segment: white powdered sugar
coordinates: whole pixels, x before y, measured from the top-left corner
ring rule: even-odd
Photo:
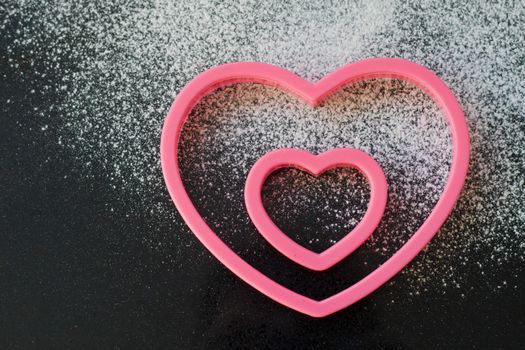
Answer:
[[[39,74],[53,76],[56,82],[40,93],[58,96],[50,110],[37,110],[43,134],[53,125],[61,132],[56,142],[68,150],[86,179],[93,175],[91,163],[101,164],[116,199],[130,202],[130,215],[139,210],[151,220],[151,232],[144,232],[144,243],[154,248],[167,236],[156,231],[156,220],[175,220],[175,209],[160,193],[166,193],[160,169],[159,146],[161,126],[172,100],[191,78],[210,67],[227,62],[249,60],[277,64],[313,81],[345,64],[369,57],[402,57],[429,67],[448,84],[464,108],[472,139],[472,153],[468,179],[457,207],[424,254],[403,271],[415,294],[437,284],[445,291],[455,287],[468,294],[464,273],[458,273],[454,265],[472,266],[472,274],[484,274],[484,267],[524,262],[525,189],[525,53],[525,11],[519,1],[471,4],[468,10],[457,4],[411,1],[325,5],[323,1],[301,2],[285,5],[280,2],[180,2],[161,0],[83,6],[74,1],[58,1],[51,5],[29,0],[1,5],[6,14],[0,25],[24,24],[13,39],[10,50],[30,49],[28,60],[36,60],[43,69]],[[317,153],[336,147],[354,147],[366,151],[381,164],[389,182],[389,204],[382,223],[365,246],[383,261],[392,255],[429,214],[443,190],[452,156],[448,127],[439,109],[423,92],[403,82],[381,79],[350,85],[315,109],[276,89],[255,84],[238,84],[222,89],[203,99],[193,112],[182,135],[181,156],[183,174],[198,207],[227,242],[237,242],[241,233],[253,238],[239,245],[237,250],[256,254],[263,243],[245,215],[242,191],[247,172],[258,158],[276,147],[299,147]],[[365,209],[368,188],[357,173],[333,172],[325,177],[334,181],[316,182],[295,171],[279,173],[269,179],[266,206],[277,222],[303,232],[294,237],[319,248],[334,241],[356,224]],[[516,288],[514,281],[501,281],[496,274],[484,277],[493,288]],[[296,226],[318,212],[321,219],[315,230]],[[191,245],[187,234],[175,237]],[[228,206],[218,218],[220,210],[213,205]],[[59,115],[61,120],[49,120],[49,115]],[[15,67],[20,63],[10,59],[7,63]]]

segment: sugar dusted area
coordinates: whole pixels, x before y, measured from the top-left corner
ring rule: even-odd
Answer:
[[[93,177],[91,163],[102,164],[115,198],[132,203],[130,215],[147,215],[152,230],[144,233],[144,243],[154,249],[169,240],[180,240],[179,248],[195,243],[183,225],[177,237],[159,231],[158,221],[179,220],[172,205],[159,193],[166,193],[159,167],[158,145],[162,122],[173,98],[193,76],[212,66],[231,61],[256,60],[279,65],[313,81],[344,64],[368,57],[402,57],[429,67],[449,85],[464,108],[472,136],[472,157],[468,180],[456,209],[427,250],[402,273],[411,294],[424,293],[427,289],[458,290],[467,297],[472,287],[464,271],[483,276],[490,289],[518,288],[513,280],[501,280],[495,271],[509,264],[521,266],[525,259],[524,233],[525,229],[525,119],[525,57],[524,53],[525,9],[518,1],[463,5],[451,2],[442,3],[395,1],[379,5],[371,1],[358,5],[325,7],[322,1],[283,5],[277,0],[263,6],[251,1],[241,5],[200,2],[184,4],[163,0],[147,2],[133,1],[117,5],[102,4],[82,6],[73,1],[60,1],[53,5],[32,1],[12,1],[0,7],[6,13],[0,27],[21,23],[7,55],[27,50],[27,65],[38,61],[42,76],[60,77],[42,91],[31,92],[59,97],[51,110],[60,112],[60,120],[49,120],[49,110],[34,110],[41,120],[41,132],[45,134],[51,126],[61,131],[55,142],[68,150],[85,178]],[[251,226],[243,208],[242,189],[247,171],[256,159],[271,149],[290,145],[319,153],[332,147],[351,146],[369,152],[383,167],[390,186],[389,205],[382,224],[364,248],[379,262],[391,256],[430,211],[442,190],[450,159],[450,145],[447,126],[436,106],[420,91],[402,82],[377,80],[350,86],[315,110],[274,89],[244,83],[220,90],[203,100],[195,110],[183,136],[182,165],[191,194],[207,219],[234,248],[256,264],[267,265],[265,243]],[[367,188],[355,173],[333,173],[334,182],[316,184],[299,173],[292,177],[290,172],[277,174],[268,181],[274,197],[267,208],[278,222],[303,222],[302,213],[321,213],[323,221],[302,232],[305,242],[320,246],[340,236],[363,212]],[[497,267],[488,276],[486,266]],[[338,184],[350,183],[352,191]],[[15,67],[19,62],[7,61]]]

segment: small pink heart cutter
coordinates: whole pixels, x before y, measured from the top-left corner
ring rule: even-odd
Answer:
[[[260,158],[250,170],[245,186],[245,203],[250,217],[260,233],[279,251],[290,259],[310,269],[318,271],[326,270],[340,261],[357,249],[372,233],[380,222],[386,205],[388,188],[385,176],[379,164],[372,158],[362,151],[354,149],[337,148],[316,156],[306,151],[298,149],[281,149],[271,152]],[[316,253],[300,245],[280,230],[267,213],[263,206],[261,194],[262,188],[269,175],[278,168],[295,167],[317,176],[329,169],[337,167],[353,167],[364,173],[370,185],[370,198],[368,208],[364,216],[358,225],[342,239],[321,253]]]
[[[292,309],[314,317],[324,317],[340,310],[358,301],[378,288],[395,275],[418,254],[437,232],[447,218],[460,194],[468,170],[470,142],[467,125],[461,108],[453,94],[442,80],[429,70],[418,64],[400,58],[372,58],[346,65],[313,84],[284,69],[267,64],[254,62],[243,62],[227,64],[209,69],[190,81],[177,97],[169,111],[164,124],[161,139],[161,162],[166,185],[173,201],[187,224],[204,246],[220,261],[241,279],[272,299]],[[453,146],[453,157],[448,179],[441,197],[426,220],[407,242],[391,257],[368,275],[353,285],[323,300],[316,300],[297,293],[269,278],[246,262],[224,243],[206,223],[193,204],[182,182],[178,160],[178,145],[182,129],[187,117],[195,105],[203,96],[220,87],[239,82],[250,82],[276,86],[295,95],[314,107],[340,88],[350,83],[372,78],[391,78],[404,80],[412,83],[424,90],[441,108],[446,117],[450,127]],[[313,262],[311,266],[317,268],[329,265],[325,260],[321,266],[319,262]],[[327,261],[336,262],[340,256]],[[256,189],[261,184],[257,180]]]

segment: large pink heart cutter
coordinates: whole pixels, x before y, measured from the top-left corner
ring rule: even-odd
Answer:
[[[355,149],[337,148],[316,156],[306,151],[298,149],[280,149],[269,153],[259,159],[249,172],[245,187],[245,201],[248,213],[254,224],[267,241],[283,254],[295,262],[313,270],[320,271],[328,269],[350,254],[362,244],[373,232],[381,220],[387,201],[387,184],[385,176],[379,164],[372,158],[362,151]],[[301,169],[315,176],[335,167],[353,167],[364,173],[370,185],[370,198],[367,211],[358,225],[342,239],[321,253],[316,253],[300,245],[280,230],[267,213],[263,206],[261,193],[263,185],[270,174],[278,169],[292,167]]]
[[[324,317],[340,310],[358,301],[378,288],[397,273],[417,255],[436,233],[447,218],[460,194],[468,170],[470,141],[467,126],[462,110],[454,96],[445,83],[432,72],[421,65],[399,58],[372,58],[346,65],[313,84],[284,69],[267,64],[254,62],[243,62],[227,64],[209,69],[190,81],[180,93],[172,105],[165,121],[161,138],[161,163],[166,184],[172,199],[185,221],[197,237],[214,256],[239,277],[262,293],[285,306],[314,317]],[[205,222],[193,204],[184,187],[181,177],[178,160],[178,145],[182,128],[188,115],[196,104],[203,96],[220,87],[240,82],[252,82],[275,86],[292,93],[314,107],[344,85],[372,78],[391,78],[404,80],[412,83],[424,90],[442,109],[450,126],[453,145],[453,157],[448,179],[441,197],[427,219],[406,243],[389,259],[357,283],[323,300],[315,300],[295,292],[274,281],[247,263],[226,245]]]

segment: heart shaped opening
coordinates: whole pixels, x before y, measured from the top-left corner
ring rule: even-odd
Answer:
[[[279,89],[258,84],[242,83],[222,88],[203,98],[194,108],[185,125],[181,136],[179,156],[183,182],[193,203],[206,222],[223,241],[245,260],[268,276],[299,293],[315,299],[323,299],[357,282],[391,257],[419,227],[439,198],[449,167],[451,152],[449,132],[445,121],[436,105],[419,89],[401,81],[377,79],[348,85],[314,109]],[[284,147],[294,147],[318,154],[335,147],[353,147],[366,151],[382,165],[389,185],[388,204],[380,225],[362,246],[334,267],[322,272],[308,270],[285,257],[265,240],[254,226],[245,208],[243,194],[247,174],[258,159],[270,151]],[[364,177],[357,180],[352,176],[364,176],[351,168],[339,168],[331,170],[315,178],[294,168],[273,172],[264,184],[265,195],[278,196],[283,189],[290,186],[311,196],[310,212],[323,214],[323,199],[315,196],[323,182],[331,183],[335,188],[343,185],[345,180],[356,184],[353,189],[369,185]],[[224,273],[222,268],[198,242],[187,228],[185,233],[175,237],[185,245],[176,254],[183,254],[187,266],[202,265],[198,278],[215,280],[226,276],[235,282],[235,277]],[[312,232],[315,238],[327,237],[310,245],[313,251],[331,245],[330,234],[340,239],[347,231],[342,229],[323,231],[324,237],[313,231],[314,221],[298,226],[302,231],[290,231],[280,223],[287,221],[283,215],[292,208],[283,198],[283,202],[275,202],[273,207],[263,203],[271,218],[288,234],[299,232],[299,242],[308,247],[307,233]],[[228,289],[214,290],[225,298],[232,298],[232,304],[238,304],[238,294],[232,294],[231,288],[245,289],[241,282]],[[351,213],[361,207],[353,202],[344,209],[349,211],[350,220],[360,220],[363,216]],[[370,193],[368,187],[362,188],[355,196],[365,203]],[[336,189],[327,197],[335,202],[338,193]],[[272,186],[276,180],[285,181],[282,187],[276,188]],[[335,216],[338,207],[335,203],[328,215]],[[341,181],[331,177],[340,172],[344,174]],[[410,283],[402,287],[410,289]]]
[[[274,222],[283,232],[300,245],[317,253],[321,253],[336,243],[346,235],[360,222],[366,211],[370,197],[369,185],[364,175],[359,171],[350,167],[339,167],[328,170],[316,177],[303,170],[295,168],[282,168],[272,173],[266,181],[262,191],[263,205],[269,215]]]

